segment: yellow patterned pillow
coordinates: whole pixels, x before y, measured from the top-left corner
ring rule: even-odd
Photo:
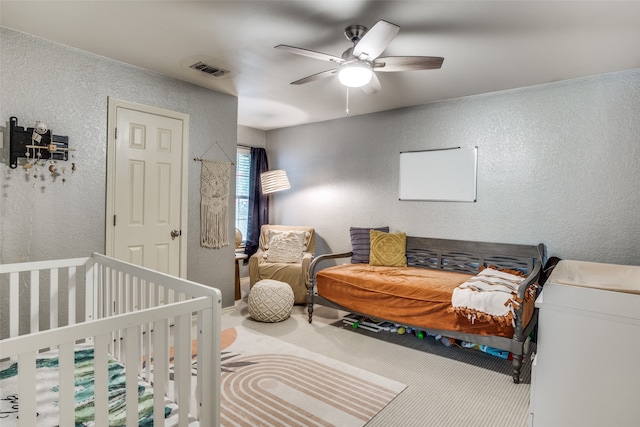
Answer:
[[[375,230],[370,230],[370,259],[369,264],[374,266],[407,267],[406,252],[406,233],[387,233]]]

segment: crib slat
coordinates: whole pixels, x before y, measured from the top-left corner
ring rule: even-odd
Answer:
[[[175,332],[174,353],[175,357],[174,370],[174,381],[177,388],[175,401],[180,406],[179,419],[179,427],[186,427],[188,424],[188,418],[190,402],[191,378],[191,316],[187,315],[179,315],[175,321]]]
[[[152,284],[143,279],[140,285],[143,289],[143,298],[141,308],[147,308],[151,307],[151,290]]]
[[[104,303],[105,307],[103,317],[112,317],[113,313],[113,276],[114,272],[112,268],[107,268],[105,278],[105,287],[106,293]],[[115,336],[115,332],[112,332],[111,337],[109,349],[110,354],[113,354],[116,358],[117,356],[114,345]]]
[[[96,301],[97,295],[95,294],[95,290],[97,283],[97,277],[96,273],[99,268],[95,263],[86,262],[85,279],[85,321],[89,321],[95,319],[95,312],[97,308]]]
[[[203,421],[203,410],[202,405],[205,401],[202,396],[207,395],[207,390],[204,389],[203,384],[203,379],[212,377],[205,377],[205,371],[209,368],[204,364],[202,362],[203,358],[206,357],[204,345],[210,344],[206,342],[207,338],[203,333],[203,322],[205,321],[203,317],[203,312],[199,312],[197,315],[197,347],[196,374],[197,378],[196,380],[198,385],[195,396],[197,408],[197,415],[199,420]],[[206,374],[211,375],[209,370]],[[207,400],[207,402],[212,402],[211,400]]]
[[[156,306],[155,299],[156,291],[157,291],[156,287],[154,283],[150,281],[146,281],[145,284],[146,299],[145,300],[145,308],[149,308],[154,307]]]
[[[75,391],[74,387],[75,379],[74,348],[74,342],[59,345],[59,406],[60,426],[71,426],[75,424]]]
[[[135,369],[139,357],[140,335],[140,330],[138,326],[134,326],[126,329],[125,366],[131,367],[125,370],[126,380],[126,427],[138,427],[138,380],[137,369]]]
[[[36,390],[35,386],[36,374],[35,376],[36,369],[35,364],[37,351],[21,354],[18,358],[18,379],[19,401],[18,415],[20,422],[20,426],[36,426]]]
[[[115,313],[115,305],[114,303],[117,297],[116,292],[117,271],[111,267],[109,277],[109,298],[107,302],[108,308],[107,312],[109,317],[113,316]]]
[[[58,298],[59,294],[58,287],[58,268],[51,268],[50,271],[50,324],[49,328],[54,329],[58,327],[58,313],[59,309]]]
[[[113,298],[114,316],[123,312],[122,304],[123,305],[122,285],[123,273],[119,271],[116,271],[114,277],[114,293]]]
[[[130,312],[134,310],[134,299],[133,278],[130,274],[126,274],[125,279],[126,287],[127,291],[127,295],[126,300],[127,298],[126,312]]]
[[[165,397],[167,387],[169,352],[168,332],[169,330],[167,318],[154,322],[153,331],[153,340],[154,344],[153,359],[153,369],[154,373],[153,378],[154,402],[154,427],[159,427],[164,426],[164,419],[162,415],[164,413]],[[147,367],[151,364],[147,362]]]
[[[10,337],[19,336],[19,272],[10,273],[9,301],[10,299]]]
[[[37,332],[40,330],[39,301],[39,289],[40,287],[39,270],[32,270],[30,276],[30,329],[31,333]]]
[[[170,337],[170,326],[173,321],[171,317],[167,319],[167,327],[163,336],[164,342],[167,348],[167,363],[170,363],[170,358],[173,358],[175,363],[175,354],[169,354],[170,349],[174,342]],[[164,390],[165,395],[171,400],[175,402],[175,397],[173,387],[169,387],[170,381],[170,376],[169,367],[168,367],[161,372],[163,376],[165,385]]]
[[[139,277],[134,275],[132,279],[134,290],[134,310],[140,310],[144,307],[142,306],[143,300],[143,288],[142,281]]]
[[[197,318],[198,337],[197,380],[198,388],[197,386],[196,397],[198,408],[198,418],[202,426],[216,426],[220,425],[220,390],[219,386],[221,378],[221,360],[219,356],[221,353],[221,346],[220,335],[215,332],[221,321],[221,314],[219,310],[207,309],[199,312]]]
[[[96,427],[108,427],[108,348],[110,334],[107,333],[94,337],[95,342],[94,349],[94,380],[95,390],[94,394],[95,424]]]
[[[102,309],[101,318],[107,317],[111,316],[110,306],[111,296],[111,267],[105,267],[104,271],[103,280],[103,284],[102,284],[104,295],[103,293]]]
[[[107,317],[106,309],[108,296],[108,290],[107,292],[108,284],[108,267],[101,266],[100,276],[99,297],[99,303],[98,307],[99,311],[97,318],[102,318]]]
[[[143,333],[142,338],[143,342],[142,346],[146,361],[150,360],[152,353],[151,329],[152,330],[151,324],[144,324],[143,327]],[[141,365],[139,369],[141,373],[142,371],[145,379],[151,378],[151,364],[147,363],[145,367],[144,373]]]
[[[112,317],[114,305],[113,306],[114,296],[114,279],[115,271],[111,267],[106,268],[105,281],[104,285],[106,293],[104,303],[105,307],[103,317]],[[117,358],[119,357],[117,350],[117,343],[118,333],[114,331],[111,334],[111,339],[109,345],[109,352]]]
[[[202,362],[203,358],[206,357],[204,345],[210,344],[206,342],[207,338],[203,333],[203,323],[204,321],[203,312],[198,312],[197,317],[197,346],[196,375],[197,377],[196,382],[198,386],[196,390],[195,396],[197,408],[197,416],[200,421],[203,422],[203,396],[207,395],[207,390],[204,389],[203,384],[203,379],[212,377],[205,377],[205,371],[209,368],[204,364]],[[206,420],[207,424],[212,420]],[[209,370],[206,374],[211,375]],[[212,402],[211,400],[207,400],[208,402]]]
[[[156,307],[160,305],[161,297],[163,291],[163,287],[152,282],[153,285],[155,290],[154,298],[153,307]]]
[[[121,283],[122,273],[116,270],[112,270],[112,292],[110,305],[113,309],[112,316],[121,313]],[[119,361],[124,357],[123,340],[123,331],[116,331],[114,334],[114,343],[115,347],[114,351],[114,355]]]
[[[76,323],[76,267],[69,267],[68,272],[68,324],[71,325]]]
[[[94,277],[93,289],[94,297],[93,301],[94,307],[94,319],[98,319],[102,317],[101,314],[101,309],[103,294],[102,294],[104,286],[103,284],[104,266],[95,263],[94,268]]]

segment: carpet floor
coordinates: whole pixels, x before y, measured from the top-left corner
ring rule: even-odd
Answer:
[[[510,376],[511,362],[475,350],[446,347],[432,339],[419,340],[415,337],[384,332],[376,333],[344,326],[341,321],[344,312],[317,306],[312,324],[307,323],[306,306],[294,306],[291,318],[279,323],[262,323],[250,319],[246,302],[248,291],[248,282],[245,278],[242,282],[242,299],[237,301],[235,307],[225,309],[222,319],[223,330],[240,325],[248,329],[271,336],[347,364],[355,366],[406,385],[406,389],[367,423],[366,427],[420,427],[424,426],[445,427],[452,426],[527,427],[530,389],[530,361],[524,368],[523,382],[514,385]]]
[[[362,427],[407,386],[398,382],[272,337],[241,326],[223,330],[222,367],[221,383],[222,395],[221,425],[226,427],[281,426],[294,427],[298,426],[319,427],[335,426],[346,427]]]

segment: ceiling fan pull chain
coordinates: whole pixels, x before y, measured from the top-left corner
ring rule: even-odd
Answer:
[[[349,87],[346,87],[346,116],[349,116]]]

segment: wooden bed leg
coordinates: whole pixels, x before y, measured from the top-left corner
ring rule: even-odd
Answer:
[[[315,270],[311,269],[311,278],[307,285],[307,301],[308,319],[308,323],[311,324],[313,315],[314,305],[314,297],[315,281],[315,277],[313,271]]]
[[[513,381],[516,385],[520,383],[520,374],[523,360],[523,356],[521,355],[517,355],[513,354],[513,368],[512,375]]]
[[[312,303],[308,303],[308,323],[312,323],[313,311],[313,303],[311,302]]]

